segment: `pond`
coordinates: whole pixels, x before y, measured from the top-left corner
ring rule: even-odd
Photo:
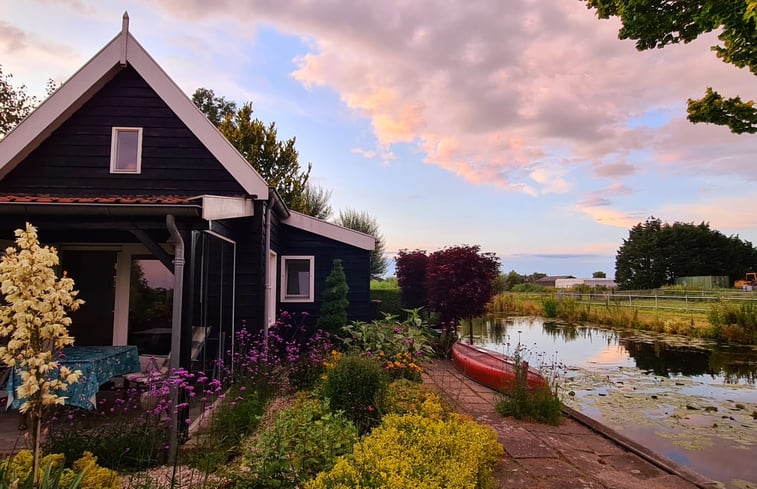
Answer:
[[[679,336],[658,334],[636,330],[616,331],[597,327],[568,325],[531,317],[513,317],[473,321],[473,342],[510,355],[519,345],[524,358],[556,380],[565,404],[589,416],[659,454],[731,489],[757,488],[757,348],[719,343]],[[470,326],[465,325],[459,330],[465,340],[470,337]]]

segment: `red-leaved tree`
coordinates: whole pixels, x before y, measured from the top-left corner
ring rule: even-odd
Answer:
[[[410,309],[422,307],[426,307],[426,274],[428,259],[425,250],[420,250],[408,251],[402,248],[395,259],[395,270],[401,292],[401,301],[402,307]]]
[[[487,303],[491,300],[495,293],[495,280],[499,274],[500,261],[494,253],[481,252],[478,245],[464,245],[444,248],[429,255],[426,273],[426,285],[427,301],[430,308],[440,314],[440,319],[444,322],[456,322],[462,319],[471,319],[485,313]]]

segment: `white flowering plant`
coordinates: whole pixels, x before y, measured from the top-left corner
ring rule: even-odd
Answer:
[[[74,280],[65,276],[58,278],[55,268],[59,263],[58,251],[53,247],[40,245],[36,228],[27,222],[25,228],[15,230],[16,246],[8,247],[0,260],[0,291],[4,299],[0,303],[0,340],[8,339],[0,348],[0,361],[15,369],[22,381],[15,393],[23,402],[19,411],[31,416],[36,462],[39,450],[40,421],[45,407],[64,403],[65,398],[59,394],[70,385],[77,382],[81,374],[79,370],[73,371],[57,363],[57,354],[66,346],[73,345],[74,339],[68,332],[71,320],[66,313],[77,309],[84,301],[77,298],[78,291],[74,290]]]

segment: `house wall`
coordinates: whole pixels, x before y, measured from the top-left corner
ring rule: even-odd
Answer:
[[[276,227],[276,240],[278,247],[274,249],[279,255],[278,265],[280,277],[281,256],[296,255],[315,256],[314,273],[315,303],[280,302],[280,283],[277,289],[277,300],[278,308],[291,312],[307,312],[314,322],[319,317],[321,304],[320,298],[328,275],[331,271],[334,259],[341,259],[349,289],[348,298],[350,305],[347,312],[350,320],[366,321],[370,319],[370,252],[299,229],[279,223]]]
[[[109,82],[10,173],[3,179],[2,190],[8,193],[87,195],[117,194],[122,195],[194,195],[203,194],[226,195],[240,195],[245,193],[242,188],[173,112],[132,68],[125,68]],[[112,127],[143,127],[142,174],[110,174],[111,133]]]

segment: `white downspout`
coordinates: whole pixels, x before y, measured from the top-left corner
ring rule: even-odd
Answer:
[[[263,327],[264,337],[264,345],[267,346],[268,332],[269,328],[270,306],[270,294],[273,294],[272,290],[270,264],[271,242],[270,236],[271,232],[271,211],[274,201],[274,197],[272,194],[267,201],[265,216],[266,221],[265,228],[265,251],[264,264],[265,286],[264,304],[263,309],[264,323]]]
[[[173,215],[169,214],[166,217],[166,224],[174,244],[174,285],[173,298],[170,367],[172,373],[180,367],[180,360],[182,317],[183,276],[185,260],[184,242],[179,232]],[[169,463],[174,464],[178,450],[178,414],[175,408],[178,403],[178,388],[171,383],[171,390],[170,394],[171,404],[169,435]]]

